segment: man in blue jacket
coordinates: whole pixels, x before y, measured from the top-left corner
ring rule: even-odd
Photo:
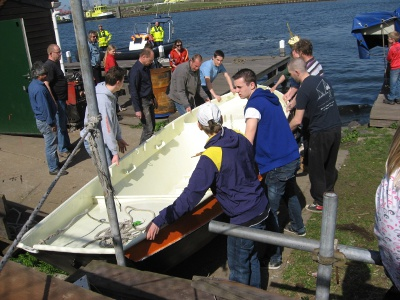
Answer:
[[[36,124],[38,129],[44,137],[46,158],[50,175],[57,175],[59,172],[59,161],[57,153],[57,127],[56,116],[57,108],[55,102],[52,97],[44,82],[47,76],[47,71],[42,62],[34,62],[32,69],[32,77],[34,78],[29,85],[28,92],[31,106],[36,119]],[[60,175],[65,175],[69,172],[63,171]]]
[[[288,199],[289,214],[291,221],[286,230],[301,236],[305,236],[306,232],[301,213],[301,207],[296,192],[296,173],[299,168],[300,160],[298,147],[290,128],[279,101],[278,97],[268,90],[257,88],[256,77],[255,73],[249,69],[242,69],[236,73],[233,77],[237,92],[242,99],[247,98],[248,100],[245,109],[246,128],[245,135],[253,145],[255,150],[255,159],[258,165],[259,171],[263,178],[267,188],[268,193],[268,197],[275,220],[274,229],[279,232],[281,227],[278,220],[278,212],[281,200],[286,192]],[[281,247],[276,247],[277,249],[274,255],[270,259],[268,269],[278,269],[282,263]]]
[[[241,134],[222,126],[222,119],[221,112],[215,104],[208,102],[199,107],[198,120],[198,125],[209,137],[203,152],[187,186],[179,197],[169,206],[163,209],[147,228],[147,239],[153,241],[161,226],[166,223],[170,224],[187,212],[191,211],[203,197],[207,190],[211,187],[225,214],[230,217],[230,223],[238,225],[261,229],[265,229],[265,223],[269,213],[268,200],[257,175],[252,146],[250,142]],[[260,265],[258,257],[258,247],[256,242],[246,239],[229,236],[227,243],[228,264],[230,271],[229,279],[238,282],[260,288],[261,286]]]

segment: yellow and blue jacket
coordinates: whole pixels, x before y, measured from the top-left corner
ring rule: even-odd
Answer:
[[[239,225],[249,221],[258,216],[266,210],[268,205],[268,200],[262,185],[258,178],[252,145],[245,136],[230,129],[224,127],[224,129],[209,139],[205,146],[205,150],[200,157],[199,161],[189,181],[188,185],[174,203],[162,210],[160,213],[153,221],[159,227],[166,223],[170,224],[187,212],[191,211],[199,202],[210,187],[221,206],[225,214],[230,217],[230,223]]]

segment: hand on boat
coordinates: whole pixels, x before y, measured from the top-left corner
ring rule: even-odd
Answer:
[[[220,95],[216,95],[215,98],[219,103],[221,100],[221,96]]]
[[[113,154],[112,163],[113,165],[115,163],[118,167],[119,165],[119,158],[118,154],[114,155]]]
[[[159,227],[155,224],[152,222],[147,226],[146,231],[146,236],[147,240],[154,240],[156,235],[159,233]]]
[[[192,110],[190,106],[186,108],[186,112],[191,112],[191,110]]]
[[[121,139],[117,141],[119,149],[120,152],[123,153],[127,150],[127,146],[130,146],[122,139]]]

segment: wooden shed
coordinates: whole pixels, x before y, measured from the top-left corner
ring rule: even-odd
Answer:
[[[0,0],[0,29],[4,42],[2,47],[0,47],[0,54],[3,72],[0,73],[0,78],[2,94],[0,101],[2,108],[0,111],[0,133],[23,134],[38,134],[33,114],[30,105],[27,90],[30,80],[29,72],[34,61],[47,61],[47,46],[52,43],[56,43],[55,34],[52,19],[52,12],[53,5],[57,5],[58,1],[43,0]]]

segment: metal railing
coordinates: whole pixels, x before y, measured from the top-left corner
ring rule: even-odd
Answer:
[[[290,236],[279,233],[256,229],[215,221],[211,221],[209,225],[209,231],[215,233],[227,235],[251,240],[268,244],[277,245],[294,249],[311,252],[314,254],[313,257],[318,263],[316,295],[316,299],[321,300],[329,299],[331,276],[333,266],[339,266],[345,264],[346,259],[372,264],[382,265],[380,254],[376,251],[344,245],[335,245],[334,240],[336,223],[338,196],[334,193],[324,193],[324,209],[322,214],[321,235],[321,241],[300,237]]]

